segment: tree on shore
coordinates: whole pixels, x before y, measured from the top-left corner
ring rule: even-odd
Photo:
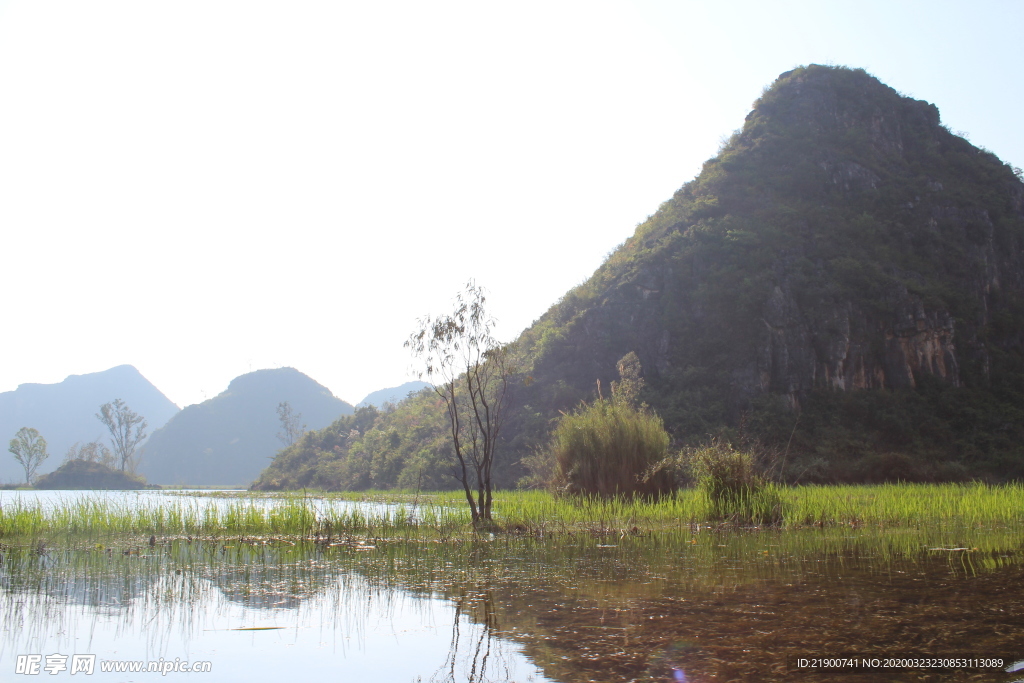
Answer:
[[[120,399],[116,399],[111,403],[102,404],[100,411],[96,416],[107,428],[111,435],[111,443],[115,459],[121,471],[125,471],[130,467],[134,467],[133,457],[138,446],[147,436],[145,431],[147,424],[145,419],[130,409],[126,403]]]
[[[453,313],[432,318],[428,316],[418,321],[419,329],[412,334],[404,345],[423,366],[420,378],[426,375],[446,407],[455,458],[453,475],[462,484],[475,526],[491,522],[492,496],[492,471],[498,437],[506,419],[510,384],[517,368],[513,345],[501,345],[491,334],[496,320],[486,313],[484,290],[471,280],[457,296]]]
[[[9,450],[25,470],[26,484],[30,485],[40,464],[49,457],[46,441],[35,428],[23,427],[16,434],[9,444]]]

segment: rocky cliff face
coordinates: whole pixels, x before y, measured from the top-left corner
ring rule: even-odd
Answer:
[[[947,310],[927,311],[920,297],[912,296],[903,288],[892,293],[894,313],[878,319],[846,302],[841,302],[820,318],[809,319],[791,295],[777,285],[769,296],[764,311],[765,336],[758,349],[757,367],[760,391],[782,394],[795,404],[798,396],[817,386],[843,390],[875,388],[903,388],[915,386],[915,375],[922,373],[935,375],[957,386],[960,382],[954,342],[954,322]]]

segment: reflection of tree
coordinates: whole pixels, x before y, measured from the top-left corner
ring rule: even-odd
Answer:
[[[460,628],[463,608],[461,601],[457,601],[452,628],[452,637],[447,658],[444,665],[441,668],[431,679],[431,681],[447,680],[454,681],[456,676],[455,671],[457,660],[458,649],[461,635]],[[447,674],[445,679],[439,679],[437,674],[444,670]],[[486,626],[484,630],[486,632]]]
[[[493,597],[488,590],[483,604],[484,612],[483,624],[474,651],[470,671],[469,680],[474,681],[478,680],[476,676],[478,663],[479,661],[479,680],[485,680],[486,674],[487,660],[491,652],[492,632],[497,628]],[[456,620],[460,614],[461,606],[456,605]],[[483,653],[481,657],[481,649],[483,649]]]
[[[440,667],[431,678],[438,683],[484,683],[515,680],[515,665],[523,666],[517,648],[502,637],[498,619],[503,601],[494,569],[502,558],[487,545],[478,546],[467,555],[455,546],[423,549],[413,544],[383,544],[373,552],[308,544],[268,543],[260,541],[188,542],[182,540],[164,544],[147,544],[80,550],[48,548],[4,549],[0,569],[0,620],[7,628],[0,636],[0,654],[28,642],[67,643],[96,628],[94,620],[100,614],[120,632],[142,634],[149,652],[161,655],[174,643],[198,640],[211,627],[223,628],[223,613],[246,614],[226,609],[230,604],[249,610],[316,615],[337,632],[362,637],[377,618],[385,621],[400,616],[404,594],[419,597],[427,614],[444,615],[440,633],[430,636],[445,640],[448,618],[451,614],[451,636]],[[439,662],[423,662],[429,674]],[[91,609],[67,609],[77,603]],[[279,618],[264,613],[259,620]],[[280,616],[287,623],[296,617]]]
[[[489,680],[508,680],[509,665],[507,654],[500,640],[495,637],[498,630],[498,619],[493,593],[488,590],[480,594],[462,590],[451,598],[455,608],[453,617],[452,634],[448,656],[444,664],[430,679],[432,683],[452,683],[463,680],[459,675],[459,653],[463,638],[463,620],[469,627],[469,633],[465,636],[471,641],[464,667],[466,683],[483,683]],[[498,659],[500,673],[496,677],[488,678],[488,664],[492,654]]]

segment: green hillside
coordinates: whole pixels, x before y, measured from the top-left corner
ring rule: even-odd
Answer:
[[[632,350],[640,357],[647,386],[642,398],[663,417],[677,447],[719,436],[754,447],[788,481],[1008,479],[1024,477],[1024,188],[1019,172],[943,127],[935,105],[901,96],[862,70],[811,66],[784,73],[758,100],[743,124],[712,160],[624,242],[588,281],[568,293],[520,336],[519,345],[529,369],[516,388],[515,410],[506,430],[500,485],[514,485],[527,471],[521,460],[543,449],[559,413],[594,395],[596,379],[606,386],[615,376],[615,362]],[[319,486],[345,488],[409,485],[416,471],[436,474],[443,459],[444,421],[426,394],[348,434],[349,444],[375,442],[373,458],[390,465],[360,483],[327,475],[331,463],[360,460],[345,444],[323,449],[309,436],[306,471],[317,473]],[[296,479],[280,457],[262,479],[288,488]]]

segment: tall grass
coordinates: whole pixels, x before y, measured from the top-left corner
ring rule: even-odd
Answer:
[[[556,464],[554,487],[563,493],[608,496],[628,494],[657,495],[670,491],[674,483],[669,472],[661,467],[666,458],[669,439],[661,418],[649,411],[632,405],[625,401],[600,399],[571,413],[563,415],[553,434],[551,447]]]
[[[1024,525],[1024,483],[993,486],[979,483],[957,484],[891,484],[864,486],[810,486],[788,487],[766,483],[758,494],[747,499],[749,519],[770,519],[774,527],[786,529],[810,527],[943,528],[1004,528]],[[599,496],[557,497],[543,491],[497,492],[495,496],[495,516],[506,529],[558,533],[590,530],[641,531],[669,531],[697,525],[744,525],[765,526],[769,524],[724,515],[722,506],[714,502],[704,489],[682,489],[658,500],[607,498]]]
[[[0,506],[0,541],[24,540],[39,537],[89,538],[109,535],[207,537],[263,535],[319,540],[328,540],[354,534],[365,536],[401,536],[419,531],[448,530],[469,520],[461,507],[439,506],[431,503],[415,506],[375,506],[367,510],[338,501],[293,496],[270,500],[249,497],[232,500],[195,498],[178,501],[118,502],[100,498],[79,498],[59,502],[51,507],[18,501]]]
[[[469,513],[459,492],[393,494],[379,491],[368,506],[349,506],[342,496],[283,495],[271,498],[243,496],[233,499],[192,497],[132,504],[97,498],[77,498],[46,507],[38,503],[6,502],[0,509],[0,543],[19,544],[44,540],[89,540],[107,536],[224,538],[229,537],[276,537],[330,542],[351,537],[446,539],[473,533]],[[838,527],[980,529],[1024,526],[1024,483],[992,486],[973,482],[969,484],[892,484],[865,486],[772,486],[772,509],[782,512],[772,525],[777,528]],[[598,495],[565,497],[542,491],[495,491],[494,521],[506,532],[544,536],[587,533],[627,535],[692,530],[694,526],[759,525],[765,524],[722,517],[722,509],[701,489],[683,489],[657,499],[606,497]],[[765,518],[753,507],[750,519]],[[393,502],[389,505],[379,504],[384,497]]]
[[[753,455],[747,451],[737,451],[729,443],[714,441],[709,444],[684,452],[685,463],[701,492],[707,497],[711,517],[749,524],[778,524],[783,518],[782,497],[778,486],[768,482],[758,473]]]

